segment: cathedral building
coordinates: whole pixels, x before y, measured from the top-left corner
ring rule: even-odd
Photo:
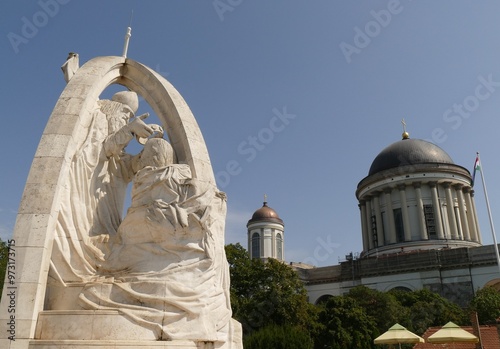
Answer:
[[[500,275],[494,245],[482,246],[470,171],[455,163],[444,150],[432,143],[418,139],[411,139],[405,130],[400,140],[387,146],[374,159],[365,178],[360,181],[356,190],[356,196],[359,202],[360,222],[363,245],[359,256],[347,255],[345,261],[335,265],[323,267],[306,266],[300,263],[291,263],[305,284],[310,302],[317,303],[330,296],[343,294],[353,287],[362,285],[382,291],[388,291],[395,288],[408,290],[429,289],[461,305],[466,305],[478,289],[488,285],[500,289]],[[276,212],[264,202],[264,206],[256,211],[247,224],[249,253],[253,258],[284,260],[284,224]]]

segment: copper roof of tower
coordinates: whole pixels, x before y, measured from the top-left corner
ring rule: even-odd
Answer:
[[[259,222],[271,222],[278,223],[284,225],[284,223],[275,210],[268,206],[266,201],[264,201],[263,206],[254,212],[252,218],[248,221],[247,226],[252,223]]]

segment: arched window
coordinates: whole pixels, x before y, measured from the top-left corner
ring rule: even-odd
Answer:
[[[395,291],[411,292],[413,291],[409,288],[404,286],[397,286],[393,288],[389,291],[397,290]]]
[[[277,259],[279,260],[283,260],[283,240],[282,235],[278,233],[276,236],[276,243]]]
[[[260,237],[259,233],[253,233],[252,238],[252,258],[260,258]]]
[[[315,305],[319,305],[324,304],[331,298],[333,297],[332,295],[328,294],[320,296],[317,300],[316,299]]]

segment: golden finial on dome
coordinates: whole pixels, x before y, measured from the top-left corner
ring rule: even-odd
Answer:
[[[404,119],[404,117],[401,122],[403,126],[403,131],[402,138],[403,140],[411,138],[409,136],[409,134],[406,130],[406,123]]]

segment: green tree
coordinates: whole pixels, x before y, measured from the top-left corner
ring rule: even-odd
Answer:
[[[248,335],[244,339],[244,349],[251,349],[313,349],[313,342],[308,333],[303,329],[299,327],[270,325]]]
[[[478,319],[480,324],[495,324],[497,319],[500,318],[500,291],[499,291],[492,287],[487,286],[477,291],[475,295],[470,304],[471,310],[476,311],[478,315]]]
[[[318,326],[313,335],[315,349],[333,349],[356,348],[374,348],[373,340],[376,336],[377,330],[377,326],[375,321],[355,299],[351,297],[341,296],[335,296],[328,299],[325,303],[321,305],[318,317]]]
[[[296,272],[288,265],[273,259],[263,262],[258,259],[251,259],[245,249],[239,244],[226,246],[226,253],[230,268],[231,284],[231,301],[234,317],[242,323],[243,329],[246,334],[273,324],[278,325],[297,326],[305,329],[310,326],[313,312],[312,305],[308,303],[306,291]]]
[[[400,320],[401,325],[418,334],[424,333],[427,328],[433,326],[441,326],[447,322],[452,321],[458,324],[464,324],[468,323],[468,318],[465,311],[456,304],[439,295],[439,294],[426,289],[422,289],[415,291],[409,291],[393,290],[388,293],[393,295],[406,310],[405,312],[407,315],[405,318]]]
[[[381,334],[396,323],[400,323],[408,317],[408,310],[403,307],[392,294],[371,289],[365,286],[357,286],[349,291],[346,296],[355,300],[359,305],[365,309],[367,315],[374,319],[378,330],[376,334]]]
[[[0,239],[0,300],[2,295],[5,277],[6,270],[8,259],[8,244]]]

